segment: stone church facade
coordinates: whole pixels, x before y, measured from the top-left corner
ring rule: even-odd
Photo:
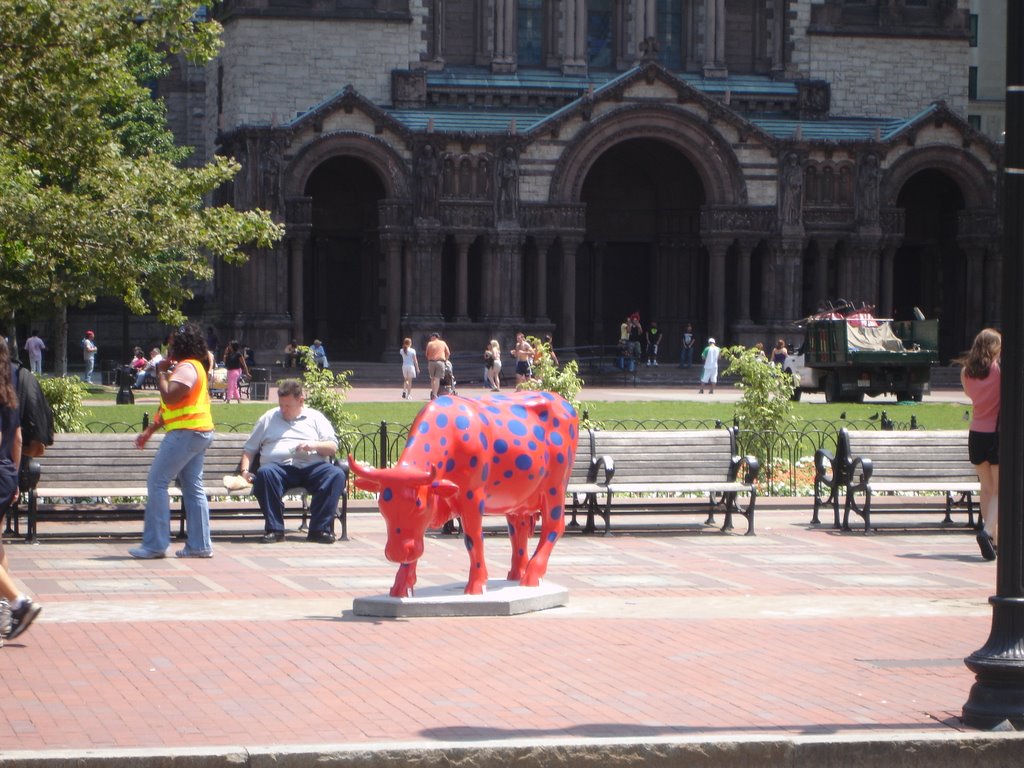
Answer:
[[[1001,251],[996,189],[1002,149],[966,123],[968,49],[966,0],[228,0],[215,11],[224,27],[224,50],[204,71],[179,70],[163,85],[182,140],[196,144],[200,158],[219,153],[236,157],[243,169],[220,201],[270,210],[288,233],[276,249],[255,252],[244,267],[218,265],[200,320],[255,347],[258,359],[272,359],[290,338],[323,340],[333,360],[391,360],[406,335],[420,348],[426,333],[438,329],[456,350],[479,350],[490,337],[506,342],[517,331],[553,335],[557,347],[615,343],[622,317],[635,310],[664,330],[663,359],[677,357],[684,324],[727,344],[793,338],[792,321],[839,297],[876,306],[879,315],[908,317],[915,307],[939,319],[945,358],[965,348],[979,327],[998,322]]]

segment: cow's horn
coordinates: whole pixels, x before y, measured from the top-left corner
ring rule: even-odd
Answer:
[[[348,460],[349,466],[352,472],[357,475],[368,479],[381,480],[383,470],[377,468],[370,465],[363,465],[356,461],[353,455],[349,453]]]

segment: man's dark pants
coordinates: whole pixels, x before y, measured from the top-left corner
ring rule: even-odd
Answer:
[[[284,533],[284,505],[283,496],[286,489],[303,487],[311,494],[309,534],[331,532],[333,519],[337,509],[338,502],[345,488],[345,474],[340,467],[325,461],[312,464],[301,468],[290,465],[274,464],[260,465],[254,480],[253,492],[265,517],[265,530],[269,533]]]

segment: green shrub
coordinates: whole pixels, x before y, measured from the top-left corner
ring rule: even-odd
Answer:
[[[351,371],[336,373],[327,368],[321,369],[315,364],[310,346],[300,346],[298,352],[304,368],[302,376],[306,405],[319,411],[332,423],[339,439],[339,454],[347,454],[353,443],[353,437],[357,435],[352,415],[345,410],[346,395],[352,385],[347,381]]]
[[[736,386],[743,391],[742,399],[736,404],[735,414],[739,422],[741,445],[744,445],[743,435],[767,432],[783,432],[791,427],[793,420],[791,399],[794,385],[793,378],[780,367],[769,362],[760,349],[734,346],[722,349],[723,359],[730,363],[723,374],[739,377]]]
[[[88,387],[78,378],[73,376],[63,377],[41,377],[39,381],[43,392],[53,412],[55,432],[80,432],[85,431],[85,421],[86,413],[82,403]]]
[[[535,337],[528,337],[528,341],[538,353],[532,366],[533,378],[517,386],[518,389],[554,392],[572,404],[579,414],[581,429],[595,428],[600,425],[590,419],[584,420],[585,406],[579,399],[579,394],[586,382],[578,376],[578,363],[574,359],[562,365],[556,364],[551,346]]]

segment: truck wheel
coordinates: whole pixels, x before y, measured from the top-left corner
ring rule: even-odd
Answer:
[[[862,404],[864,401],[865,393],[862,391],[858,391],[846,397],[845,400],[846,402]]]
[[[824,392],[826,403],[832,403],[840,401],[841,386],[838,377],[834,375],[830,375],[825,377],[822,383],[822,388]]]
[[[922,402],[923,400],[924,394],[923,390],[916,390],[911,393],[911,397],[914,402]]]
[[[904,402],[912,400],[911,395],[908,391],[903,390],[895,391],[895,394],[897,401]]]

